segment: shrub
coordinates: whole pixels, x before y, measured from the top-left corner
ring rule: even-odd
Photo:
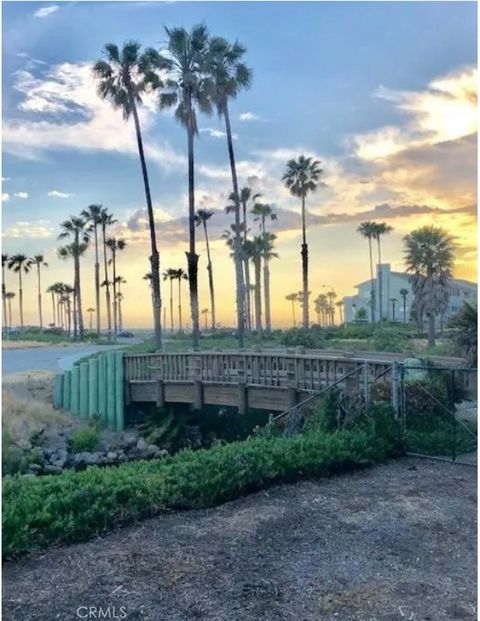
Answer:
[[[325,345],[325,340],[322,329],[318,327],[308,329],[302,328],[292,328],[284,333],[281,338],[281,343],[288,347],[302,346],[308,349],[322,349]]]
[[[97,468],[91,467],[82,472],[67,472],[61,475],[29,479],[18,476],[5,480],[3,488],[3,552],[7,557],[53,543],[81,541],[134,520],[157,514],[167,509],[183,509],[209,507],[276,482],[297,480],[305,477],[322,476],[382,460],[388,456],[393,448],[389,439],[372,433],[368,427],[353,431],[344,431],[328,434],[318,431],[287,438],[253,437],[243,441],[195,451],[187,450],[167,459],[126,464],[116,467]]]
[[[395,328],[383,327],[375,330],[373,334],[372,341],[373,348],[378,351],[401,352],[405,351],[409,343],[408,339],[403,332]]]
[[[88,427],[80,428],[74,431],[69,438],[69,442],[73,452],[93,451],[98,445],[100,436],[100,432],[97,426],[89,425]]]

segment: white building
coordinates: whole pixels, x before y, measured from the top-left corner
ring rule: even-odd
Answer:
[[[384,320],[404,322],[404,304],[402,290],[406,290],[405,301],[405,311],[406,321],[409,322],[413,296],[411,286],[409,281],[410,275],[402,272],[392,272],[389,264],[381,264],[378,269],[377,276],[374,280],[375,296],[375,307],[374,320],[378,321],[380,317],[380,294],[379,281],[381,277],[382,299],[382,315]],[[356,295],[344,297],[344,318],[347,323],[363,317],[365,321],[371,321],[371,281],[370,279],[355,286],[357,291]],[[445,318],[455,315],[462,306],[464,300],[475,304],[477,297],[477,284],[469,281],[452,278],[449,305]]]

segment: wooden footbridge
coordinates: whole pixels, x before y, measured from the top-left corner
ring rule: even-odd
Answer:
[[[135,403],[153,402],[159,407],[172,403],[190,404],[195,409],[201,409],[203,405],[234,406],[243,414],[250,408],[267,410],[273,413],[287,410],[312,395],[334,384],[343,386],[347,390],[363,389],[378,378],[391,379],[394,362],[401,357],[390,354],[367,354],[359,355],[325,351],[307,352],[298,350],[294,353],[271,351],[258,353],[250,352],[207,352],[135,354],[124,354],[120,352],[107,352],[80,364],[56,378],[54,388],[54,405],[83,418],[98,417],[107,425],[118,430],[124,428],[125,406]]]

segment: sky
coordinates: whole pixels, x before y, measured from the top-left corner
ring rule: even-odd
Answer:
[[[204,22],[211,33],[246,45],[245,62],[253,69],[253,85],[230,104],[239,182],[262,193],[262,201],[271,204],[279,217],[270,227],[277,236],[278,258],[271,263],[272,323],[279,327],[291,324],[290,305],[284,296],[301,289],[300,206],[281,181],[287,160],[303,153],[321,161],[323,184],[307,199],[311,297],[333,287],[339,299],[354,292],[354,285],[369,277],[368,245],[355,230],[361,220],[387,221],[394,229],[383,242],[383,259],[395,270],[404,271],[402,237],[415,228],[429,223],[447,228],[457,240],[454,276],[476,281],[476,160],[477,156],[476,67],[476,4],[472,2],[51,2],[2,2],[3,32],[3,86],[2,231],[3,253],[45,254],[44,288],[56,281],[73,282],[73,265],[57,258],[59,223],[93,203],[107,206],[119,222],[111,232],[128,243],[118,259],[118,271],[125,279],[123,313],[126,327],[151,327],[150,289],[142,278],[149,269],[149,244],[144,195],[133,126],[97,95],[90,65],[101,57],[104,43],[136,39],[144,45],[164,49],[167,28]],[[140,111],[156,218],[161,269],[186,267],[187,227],[186,133],[170,112],[159,112],[154,96],[148,96]],[[223,212],[231,186],[224,127],[220,118],[201,116],[196,144],[196,206],[216,211],[209,222],[219,324],[234,324],[234,268],[221,235],[232,219]],[[202,231],[198,230],[200,308],[209,307],[205,244]],[[82,261],[84,307],[94,306],[93,256],[91,249]],[[37,322],[35,277],[28,275],[25,284],[25,322]],[[15,275],[7,274],[7,290],[18,290]],[[251,217],[250,228],[255,233],[258,225]],[[188,310],[186,286],[182,305]],[[168,299],[166,282],[161,293]]]

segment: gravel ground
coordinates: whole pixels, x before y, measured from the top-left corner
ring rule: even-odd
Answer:
[[[407,458],[347,475],[275,487],[226,504],[215,509],[163,515],[84,544],[50,550],[37,556],[4,565],[4,619],[10,621],[44,621],[107,618],[143,619],[151,621],[448,621],[476,619],[476,471],[472,468],[411,458]]]

